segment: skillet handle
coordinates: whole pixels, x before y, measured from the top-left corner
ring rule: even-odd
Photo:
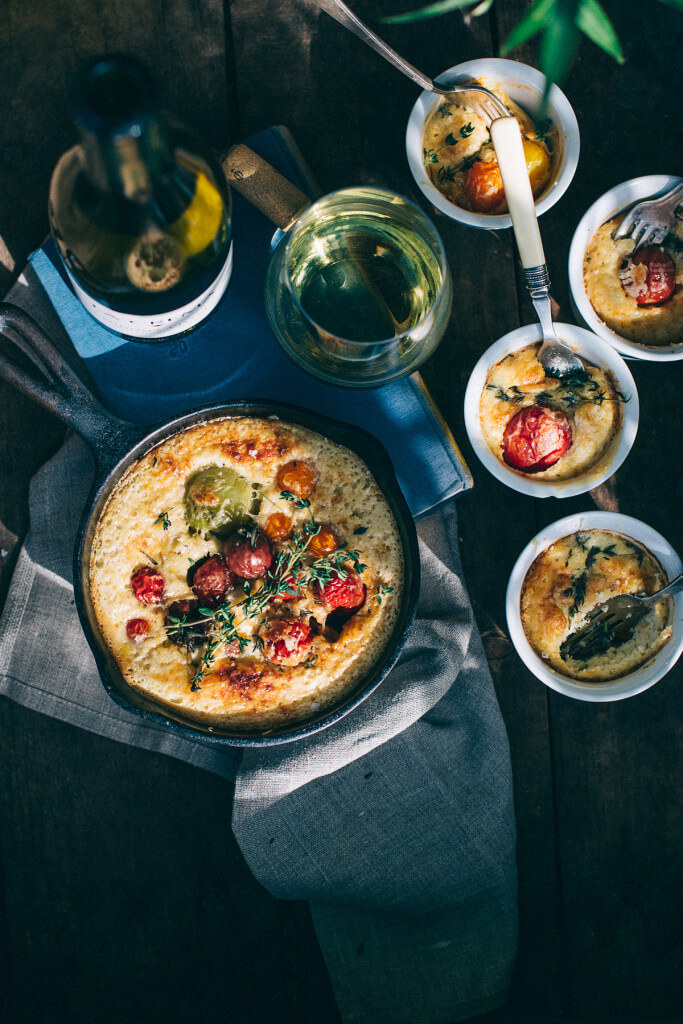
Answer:
[[[7,352],[0,351],[0,376],[51,412],[79,433],[92,450],[99,468],[103,470],[113,467],[135,442],[147,433],[148,427],[140,427],[112,415],[99,403],[35,321],[25,311],[10,303],[0,303],[0,334],[25,351],[35,365],[36,373],[25,369],[15,362]],[[24,344],[19,344],[13,334],[18,336]]]

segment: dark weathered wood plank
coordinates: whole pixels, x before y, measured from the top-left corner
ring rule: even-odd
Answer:
[[[681,870],[676,851],[681,841],[680,788],[683,729],[679,702],[683,666],[679,665],[658,687],[626,702],[595,706],[551,695],[550,716],[562,902],[561,931],[562,972],[556,1007],[580,1019],[640,1022],[661,1019],[680,1012],[683,945],[675,923],[681,919]],[[652,67],[675,69],[679,65],[680,15],[662,4],[649,5],[647,30],[634,31],[643,9],[635,2],[609,6],[628,60],[623,69],[586,40],[564,89],[579,118],[583,148],[576,177],[566,196],[540,220],[554,295],[562,305],[559,319],[574,322],[569,301],[567,271],[568,252],[574,229],[588,206],[607,188],[636,175],[671,172],[673,126],[669,74],[652,75]],[[538,504],[539,526],[574,512],[600,507],[618,510],[648,522],[681,551],[681,484],[672,471],[669,439],[680,435],[680,364],[630,364],[642,402],[639,435],[626,463],[600,492],[561,502],[552,499]],[[498,5],[502,37],[506,35],[524,3]],[[533,321],[534,311],[525,295],[519,297],[526,318]]]

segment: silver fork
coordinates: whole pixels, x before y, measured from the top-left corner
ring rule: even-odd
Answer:
[[[575,660],[586,660],[593,654],[607,648],[614,640],[625,642],[633,632],[637,623],[643,619],[650,609],[664,598],[683,589],[683,574],[679,574],[665,587],[653,594],[647,595],[618,595],[597,606],[589,613],[583,626],[564,640],[560,647],[560,653],[563,658],[569,657]]]
[[[683,201],[683,181],[662,196],[637,203],[626,215],[614,233],[614,239],[631,237],[636,242],[634,251],[648,245],[658,245],[663,242],[670,230],[677,206]]]
[[[473,85],[470,80],[461,84],[435,81],[420,72],[379,37],[340,0],[313,0],[318,6],[377,52],[423,89],[448,98],[471,110],[480,117],[487,127],[493,119],[511,115],[500,99],[483,86]]]

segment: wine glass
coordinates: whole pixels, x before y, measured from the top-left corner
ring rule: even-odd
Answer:
[[[328,383],[355,388],[374,388],[409,374],[434,352],[446,330],[452,305],[452,282],[442,242],[430,220],[409,200],[389,190],[375,187],[352,187],[332,193],[312,204],[282,237],[271,259],[266,280],[266,307],[270,324],[280,345],[301,368]]]

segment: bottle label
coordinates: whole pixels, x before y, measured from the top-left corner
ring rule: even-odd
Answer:
[[[189,303],[181,307],[151,316],[129,314],[114,310],[100,303],[89,295],[78,283],[67,267],[65,267],[75,294],[89,313],[106,328],[120,335],[149,340],[160,340],[174,336],[197,327],[215,308],[225,292],[231,276],[233,265],[233,247],[232,242],[227,257],[221,269],[209,287],[200,295]]]

